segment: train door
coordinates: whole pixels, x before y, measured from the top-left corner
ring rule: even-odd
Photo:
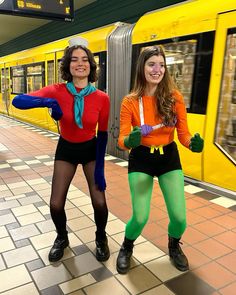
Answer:
[[[64,54],[64,51],[61,50],[61,51],[56,52],[55,67],[56,71],[55,75],[56,81],[56,83],[60,83],[65,82],[61,77],[60,69],[61,63],[62,58]]]
[[[1,83],[2,101],[2,112],[9,115],[10,97],[10,91],[11,93],[10,84],[10,69],[8,66],[4,65],[4,68],[1,69]]]
[[[203,156],[204,164],[203,177],[205,182],[213,183],[221,187],[236,191],[236,104],[236,11],[219,15],[217,24],[212,67],[212,71],[207,111],[205,137],[205,146]]]
[[[54,52],[45,54],[45,63],[46,61],[45,68],[45,85],[47,86],[55,83],[56,70],[55,63],[56,57],[56,53],[52,53]]]

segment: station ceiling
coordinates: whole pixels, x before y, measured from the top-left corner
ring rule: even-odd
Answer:
[[[41,19],[26,17],[16,16],[12,15],[0,14],[0,45],[1,45],[13,39],[31,31],[37,28],[50,22],[52,20]],[[74,10],[76,10],[93,2],[97,0],[74,0]]]

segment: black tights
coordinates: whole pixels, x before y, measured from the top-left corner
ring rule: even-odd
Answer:
[[[67,220],[65,210],[64,208],[67,194],[69,187],[77,168],[77,165],[64,161],[56,160],[54,164],[54,169],[52,183],[52,189],[50,203],[50,210],[52,219],[59,234],[64,234],[66,231],[66,222]],[[95,160],[83,165],[83,170],[87,181],[90,193],[92,204],[94,211],[94,217],[97,229],[96,234],[96,238],[97,240],[105,238],[105,229],[107,222],[108,215],[108,211],[104,192],[99,191],[95,184],[94,180]]]

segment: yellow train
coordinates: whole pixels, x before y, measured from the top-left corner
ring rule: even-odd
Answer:
[[[107,152],[112,155],[126,159],[127,153],[117,149],[117,138],[119,130],[119,110],[122,97],[129,92],[133,82],[135,64],[139,53],[145,47],[156,44],[163,44],[166,50],[168,67],[185,98],[188,115],[189,128],[192,133],[198,132],[205,138],[205,146],[203,154],[194,154],[179,145],[184,172],[186,176],[227,190],[236,191],[236,36],[236,0],[196,0],[185,2],[145,14],[134,24],[116,23],[80,34],[89,41],[89,47],[95,55],[100,68],[100,76],[97,87],[108,92],[111,98],[111,113],[109,125],[109,139]],[[57,126],[48,113],[47,109],[35,109],[24,111],[17,110],[11,105],[11,101],[16,94],[28,92],[56,82],[62,82],[59,73],[59,64],[69,38],[65,38],[57,41],[6,56],[0,58],[0,72],[1,80],[0,111],[7,115],[53,131],[57,132]]]

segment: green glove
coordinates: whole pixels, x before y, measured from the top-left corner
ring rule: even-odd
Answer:
[[[198,153],[202,152],[204,144],[204,140],[202,139],[198,133],[196,133],[191,139],[190,143],[190,147],[189,145],[191,151],[194,152],[198,152]]]
[[[134,127],[132,131],[129,135],[129,136],[124,139],[124,143],[127,148],[134,148],[140,145],[141,141],[141,129],[137,126],[135,127]]]

